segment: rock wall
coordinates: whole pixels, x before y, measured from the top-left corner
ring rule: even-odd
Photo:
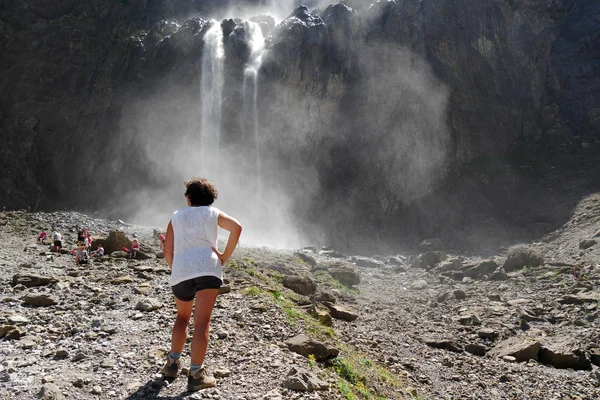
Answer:
[[[269,35],[260,75],[259,105],[267,181],[276,182],[292,193],[305,193],[298,205],[298,216],[306,217],[315,204],[325,204],[322,215],[313,217],[315,225],[327,221],[327,236],[349,247],[352,227],[361,224],[370,238],[379,235],[381,225],[405,212],[418,199],[437,193],[466,166],[514,155],[513,166],[533,158],[544,164],[556,154],[580,155],[591,146],[598,146],[600,134],[600,47],[594,45],[600,38],[600,4],[591,0],[538,0],[481,2],[474,0],[400,0],[392,1],[354,1],[330,6],[314,1],[315,11],[301,7],[272,31],[267,21],[259,22]],[[11,208],[98,208],[122,205],[123,196],[133,189],[166,186],[178,132],[198,130],[198,102],[203,36],[212,22],[194,15],[210,15],[224,7],[257,2],[163,1],[89,2],[36,0],[22,1],[0,1],[0,163],[3,172],[0,205]],[[247,143],[240,127],[241,79],[248,52],[243,22],[229,19],[221,25],[232,34],[227,36],[223,134],[229,144]],[[417,230],[424,223],[413,216]]]

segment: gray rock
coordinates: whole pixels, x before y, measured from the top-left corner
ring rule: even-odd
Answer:
[[[360,275],[359,271],[354,267],[350,264],[337,264],[339,265],[329,267],[329,272],[333,278],[344,284],[349,285],[356,285],[361,282]]]
[[[541,349],[539,355],[539,361],[544,364],[552,365],[556,368],[564,369],[569,368],[576,370],[587,370],[591,368],[591,364],[586,356],[584,351],[579,343],[571,337],[565,336],[544,338],[541,343]]]
[[[326,390],[329,388],[329,384],[323,381],[310,371],[300,367],[292,367],[288,376],[282,385],[289,390],[308,392],[320,390]]]
[[[591,247],[592,247],[598,243],[597,240],[593,239],[587,239],[580,241],[579,246],[580,249],[587,249]]]
[[[463,349],[452,340],[448,339],[441,339],[426,337],[424,337],[420,339],[427,345],[434,348],[447,350],[458,353],[463,352]]]
[[[533,338],[520,336],[507,339],[499,343],[492,349],[488,353],[489,355],[499,357],[510,356],[515,358],[517,362],[527,361],[531,359],[538,360],[538,357],[541,346],[540,342]]]
[[[453,293],[454,297],[458,300],[463,300],[467,298],[468,297],[466,293],[462,290],[458,289],[460,290],[455,290]]]
[[[475,344],[471,343],[472,344],[467,344],[465,347],[465,351],[472,354],[479,356],[483,356],[486,354],[487,348],[484,346],[479,344]]]
[[[285,342],[289,350],[308,358],[308,356],[312,354],[317,361],[324,361],[338,356],[339,350],[332,346],[322,342],[313,339],[306,335],[301,334],[289,339]]]
[[[56,384],[52,383],[45,383],[38,394],[38,398],[45,400],[60,400],[65,399],[60,389]]]
[[[339,319],[350,322],[355,320],[358,318],[358,314],[354,312],[343,306],[327,302],[322,303],[327,307],[330,313],[333,318]]]
[[[32,274],[24,274],[20,273],[14,275],[12,281],[13,286],[21,284],[27,287],[33,287],[49,285],[58,282],[58,280],[52,277],[46,277],[38,275]]]
[[[478,331],[478,336],[483,339],[496,340],[499,336],[499,332],[493,329],[489,328],[483,328]]]
[[[422,290],[428,287],[428,283],[427,281],[423,279],[419,279],[410,283],[409,288],[409,289],[414,290]]]
[[[305,276],[285,276],[283,280],[283,286],[290,289],[299,294],[304,295],[310,295],[315,293],[317,286],[314,280],[309,277]]]
[[[159,300],[152,298],[145,298],[137,302],[135,309],[138,310],[145,311],[147,312],[156,310],[161,308],[163,305]]]
[[[37,294],[33,293],[25,296],[23,299],[24,304],[28,305],[37,306],[49,306],[58,304],[59,298],[55,296],[49,294],[41,293]]]
[[[507,259],[503,265],[504,271],[509,272],[517,270],[522,268],[526,266],[533,268],[540,266],[544,263],[544,258],[534,250],[527,247],[518,247],[510,250],[507,256]]]
[[[355,256],[349,260],[359,266],[366,268],[381,268],[385,267],[385,264],[372,258]]]
[[[498,267],[497,263],[492,260],[485,260],[474,266],[466,266],[464,270],[462,271],[465,277],[476,279],[480,278],[484,275],[488,275],[494,272]]]

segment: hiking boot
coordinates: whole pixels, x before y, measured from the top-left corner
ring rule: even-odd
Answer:
[[[188,391],[195,391],[216,386],[216,379],[209,373],[205,367],[201,368],[192,375],[190,370],[188,374]]]
[[[165,378],[169,379],[173,379],[177,377],[180,367],[180,360],[178,359],[174,359],[169,355],[167,355],[167,360],[166,364],[162,368],[161,372]]]

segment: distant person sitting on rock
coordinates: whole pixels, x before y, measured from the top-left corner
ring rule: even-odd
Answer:
[[[175,296],[177,315],[172,332],[171,350],[167,357],[167,361],[162,369],[162,373],[166,379],[173,379],[177,376],[180,366],[180,356],[187,338],[187,329],[195,301],[194,320],[194,329],[191,347],[191,363],[188,374],[188,392],[216,386],[216,380],[207,370],[203,364],[208,346],[210,317],[222,282],[222,265],[227,262],[237,245],[242,229],[238,221],[212,206],[218,194],[215,188],[207,179],[201,178],[185,182],[186,190],[185,195],[188,206],[180,209],[174,213],[167,229],[164,250],[165,258],[171,269],[170,285]],[[224,252],[220,253],[217,249],[217,238],[218,226],[230,232]]]
[[[42,231],[39,236],[38,238],[38,242],[41,242],[43,244],[46,239],[47,241],[48,236],[46,231]]]
[[[133,239],[131,251],[130,251],[129,255],[131,259],[135,259],[137,256],[137,252],[141,251],[140,250],[140,245],[137,239]]]
[[[93,257],[94,256],[96,257],[100,257],[104,256],[105,252],[105,251],[101,244],[99,244],[96,250],[91,253]]]
[[[159,231],[158,238],[160,242],[160,247],[161,251],[164,251],[164,247],[165,237],[163,233]]]
[[[53,234],[53,241],[54,239],[53,245],[51,251],[56,252],[60,252],[62,248],[62,238],[61,234],[55,231]]]
[[[78,242],[78,243],[75,254],[75,261],[77,265],[83,264],[87,264],[88,262],[88,256],[86,244],[82,242]]]

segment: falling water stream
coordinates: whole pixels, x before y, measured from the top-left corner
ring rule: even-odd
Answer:
[[[223,33],[221,28],[221,24],[213,20],[212,26],[207,32],[204,38],[204,47],[202,64],[200,93],[202,106],[201,113],[200,135],[201,137],[201,149],[200,153],[202,170],[205,170],[209,166],[219,161],[223,82],[224,82],[224,56]]]

